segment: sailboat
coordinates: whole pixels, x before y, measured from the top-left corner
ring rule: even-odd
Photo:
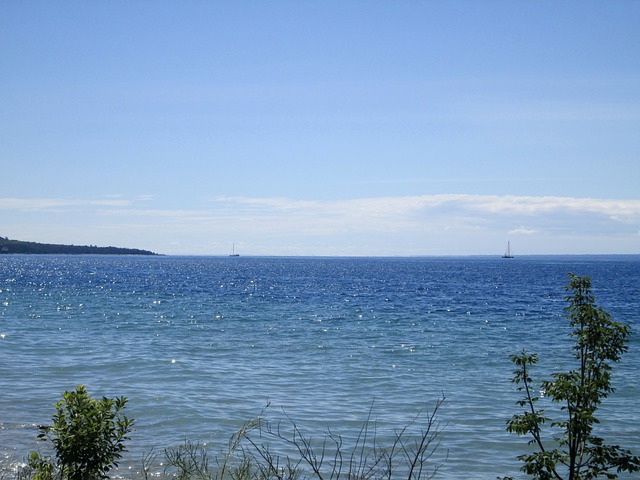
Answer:
[[[235,244],[232,244],[232,254],[230,254],[230,257],[239,257],[239,254],[235,253]]]
[[[514,258],[514,257],[511,252],[510,246],[510,242],[508,242],[507,245],[507,249],[505,253],[502,257],[502,258],[506,258],[511,259],[509,258]]]

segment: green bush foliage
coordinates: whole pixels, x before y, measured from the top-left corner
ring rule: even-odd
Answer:
[[[548,480],[587,480],[599,478],[616,479],[620,472],[640,472],[640,458],[617,445],[608,445],[593,429],[599,422],[596,413],[602,401],[615,391],[611,379],[612,363],[620,361],[622,354],[627,351],[627,340],[630,334],[630,326],[612,321],[610,315],[595,304],[595,298],[591,290],[591,278],[569,274],[569,282],[565,299],[568,303],[565,312],[573,329],[570,335],[574,340],[573,355],[576,361],[576,367],[569,371],[552,374],[552,380],[541,382],[541,391],[554,402],[559,404],[564,417],[559,420],[552,420],[543,409],[538,407],[539,398],[535,394],[531,373],[531,369],[538,361],[537,355],[524,351],[510,358],[516,367],[513,380],[525,397],[516,403],[524,409],[523,413],[515,415],[507,422],[507,430],[515,434],[530,436],[534,452],[517,457],[523,462],[521,470],[535,479]],[[550,448],[542,433],[546,423],[557,433],[550,439],[554,448]]]
[[[43,457],[37,452],[32,453],[28,463],[35,480],[51,480],[55,479],[76,480],[92,480],[109,478],[108,473],[113,467],[117,467],[122,453],[126,451],[124,442],[129,439],[127,435],[131,432],[134,422],[121,413],[127,403],[126,397],[112,398],[92,399],[84,386],[77,386],[74,391],[67,391],[62,394],[62,399],[55,404],[56,412],[53,418],[53,425],[40,427],[43,431],[37,438],[51,441],[55,455],[55,460]]]

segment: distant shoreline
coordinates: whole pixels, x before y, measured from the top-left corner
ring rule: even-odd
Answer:
[[[111,246],[105,247],[101,247],[93,245],[75,245],[53,244],[14,240],[6,238],[0,237],[0,254],[58,254],[81,255],[91,254],[106,255],[147,255],[154,256],[159,254],[146,250],[130,248],[115,247]]]

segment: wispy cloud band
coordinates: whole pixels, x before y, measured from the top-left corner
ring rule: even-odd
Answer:
[[[566,212],[596,214],[605,216],[613,220],[635,222],[640,219],[640,200],[603,199],[544,196],[540,197],[526,196],[512,196],[446,194],[442,195],[430,195],[368,198],[334,201],[305,201],[282,198],[220,197],[213,199],[214,203],[253,211],[296,212],[320,215],[330,215],[367,216],[374,218],[393,217],[412,217],[420,213],[444,213],[463,212],[479,214],[532,216]]]
[[[439,244],[439,252],[447,252],[455,247],[460,251],[480,253],[509,237],[519,237],[541,251],[537,244],[554,244],[554,238],[573,246],[581,239],[605,238],[603,250],[618,242],[620,251],[633,250],[640,230],[640,199],[609,199],[539,196],[445,194],[329,200],[305,200],[275,197],[217,196],[191,206],[178,205],[174,208],[158,207],[156,198],[138,197],[130,199],[118,197],[100,199],[0,198],[0,213],[4,235],[14,231],[26,231],[23,227],[28,224],[31,232],[54,228],[59,231],[67,230],[74,241],[79,232],[109,232],[110,243],[126,245],[134,232],[148,236],[148,240],[140,240],[142,246],[164,252],[170,248],[162,245],[154,246],[159,239],[170,239],[188,250],[181,253],[208,251],[202,242],[243,239],[246,243],[261,243],[262,253],[277,253],[278,241],[299,245],[297,252],[320,251],[318,245],[338,245],[334,251],[351,251],[367,254],[357,242],[365,238],[374,254],[389,252],[398,244],[415,245],[415,251],[421,251],[424,244]],[[200,241],[200,247],[186,246]],[[97,243],[96,239],[87,239],[88,243]]]
[[[240,197],[228,196],[212,198],[208,204],[196,209],[181,208],[169,209],[140,208],[137,201],[119,198],[92,199],[42,198],[0,198],[0,209],[17,211],[42,212],[83,207],[99,210],[114,209],[121,215],[165,217],[200,217],[209,216],[296,215],[334,217],[367,217],[373,219],[394,218],[398,220],[433,214],[452,214],[464,212],[477,215],[534,216],[557,213],[590,214],[600,215],[615,221],[635,223],[640,220],[640,199],[608,199],[544,196],[538,197],[532,196],[444,194],[434,195],[380,197],[326,201],[318,200],[302,200],[279,197]],[[152,202],[145,198],[147,204]]]
[[[56,210],[74,207],[125,207],[129,206],[133,203],[128,200],[113,198],[91,200],[83,199],[55,198],[0,198],[0,209],[26,211],[41,211]]]

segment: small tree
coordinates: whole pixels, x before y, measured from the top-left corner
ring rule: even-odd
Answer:
[[[594,296],[591,291],[591,278],[569,274],[568,294],[564,299],[569,303],[565,310],[573,330],[569,335],[575,339],[573,350],[577,365],[572,371],[552,374],[552,380],[542,382],[541,389],[552,401],[560,404],[565,416],[563,420],[553,421],[547,417],[544,410],[536,407],[538,402],[530,375],[530,368],[537,363],[537,355],[524,351],[510,358],[517,368],[514,372],[513,382],[520,385],[517,391],[524,391],[524,398],[516,403],[526,409],[522,414],[513,416],[507,423],[507,430],[518,435],[530,435],[535,452],[517,457],[524,463],[520,470],[536,479],[585,480],[600,478],[615,479],[620,472],[640,472],[640,459],[618,445],[607,445],[594,431],[594,426],[600,422],[595,415],[601,401],[615,391],[611,383],[611,362],[618,362],[627,348],[627,339],[630,333],[630,327],[611,320],[610,314],[596,306]],[[554,438],[556,448],[548,449],[543,439],[542,427],[547,422],[559,432]]]
[[[53,417],[53,426],[40,426],[43,431],[37,438],[51,441],[56,455],[55,464],[51,459],[42,457],[36,452],[32,453],[29,464],[35,473],[34,477],[39,480],[58,478],[73,480],[89,480],[109,478],[108,473],[113,467],[117,467],[122,452],[126,451],[124,442],[132,428],[134,422],[121,413],[128,400],[124,397],[111,399],[104,397],[99,400],[93,400],[87,392],[85,387],[81,385],[73,391],[64,391],[62,400],[55,404],[57,412]]]

